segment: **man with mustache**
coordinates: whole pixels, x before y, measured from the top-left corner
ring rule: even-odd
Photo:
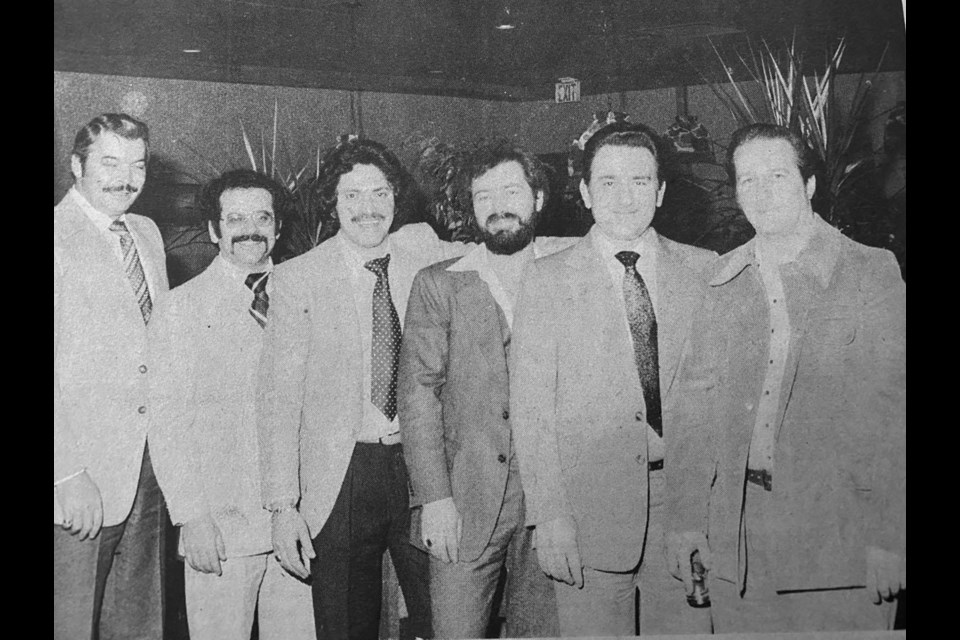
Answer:
[[[470,195],[470,224],[484,241],[461,258],[440,262],[421,271],[414,280],[407,311],[400,366],[398,404],[405,456],[415,497],[412,504],[422,506],[420,540],[431,556],[431,601],[436,638],[473,638],[486,637],[501,569],[508,571],[504,600],[499,609],[506,619],[506,637],[546,637],[558,635],[556,605],[553,584],[539,569],[531,543],[531,531],[526,528],[523,490],[511,435],[507,361],[515,301],[523,271],[536,258],[557,249],[558,242],[534,241],[534,229],[549,192],[544,166],[529,151],[509,143],[497,143],[477,150],[466,164],[463,185]]]
[[[401,325],[413,277],[421,267],[464,252],[464,246],[443,243],[425,223],[402,226],[409,212],[412,181],[396,157],[379,142],[353,138],[338,145],[324,157],[313,195],[321,219],[337,234],[305,254],[277,266],[272,277],[271,309],[259,378],[258,423],[260,433],[263,503],[272,513],[273,546],[283,568],[302,579],[312,578],[317,637],[375,639],[379,636],[383,552],[390,551],[409,615],[402,637],[431,636],[427,555],[410,544],[410,516],[407,472],[402,453],[396,410],[396,387]]]
[[[54,210],[54,637],[73,640],[93,637],[162,639],[163,629],[161,558],[165,519],[163,501],[153,470],[148,439],[154,408],[149,398],[152,370],[147,341],[147,323],[168,289],[163,242],[156,226],[149,218],[127,213],[145,183],[150,137],[146,124],[125,114],[105,113],[93,119],[77,132],[71,158],[74,185]]]
[[[661,237],[650,225],[665,193],[662,147],[656,135],[646,127],[625,122],[609,124],[595,132],[585,144],[580,193],[596,222],[587,235],[570,249],[534,262],[524,278],[515,313],[510,355],[510,412],[526,500],[527,525],[535,525],[535,543],[540,566],[555,581],[561,636],[634,636],[637,628],[636,593],[639,588],[639,632],[645,634],[710,632],[708,613],[688,607],[682,583],[668,574],[662,550],[664,486],[664,439],[670,439],[676,397],[671,387],[681,346],[704,288],[699,272],[715,254]]]
[[[172,291],[158,312],[150,333],[156,358],[155,379],[156,412],[153,436],[157,475],[175,525],[179,526],[189,630],[193,640],[242,640],[249,638],[256,613],[260,638],[267,640],[314,640],[315,634],[309,586],[283,570],[272,552],[270,514],[262,508],[255,408],[256,374],[270,313],[272,252],[291,201],[290,194],[270,177],[243,168],[225,173],[205,186],[199,201],[212,239],[221,251],[204,272]]]

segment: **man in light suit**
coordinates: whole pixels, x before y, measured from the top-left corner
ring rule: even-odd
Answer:
[[[269,513],[262,508],[258,444],[255,416],[256,378],[269,311],[273,249],[291,198],[285,189],[266,175],[242,169],[224,173],[205,187],[200,200],[212,239],[221,251],[206,270],[168,295],[150,329],[155,354],[154,385],[157,409],[152,437],[156,473],[174,524],[179,526],[190,637],[194,640],[248,640],[256,616],[262,640],[315,640],[310,586],[284,571],[273,556]]]
[[[640,590],[640,633],[709,632],[709,614],[688,607],[682,583],[669,576],[662,553],[663,494],[664,439],[672,438],[669,402],[681,345],[704,287],[699,272],[714,254],[661,237],[649,225],[665,191],[658,138],[645,127],[624,122],[605,125],[585,144],[580,194],[596,220],[588,235],[572,248],[534,262],[524,279],[517,308],[510,357],[510,411],[527,503],[527,523],[535,526],[535,543],[541,568],[556,581],[561,636],[634,635],[637,624],[635,593]]]
[[[531,532],[525,525],[523,492],[511,435],[507,359],[514,308],[521,275],[534,258],[550,253],[561,239],[534,240],[535,224],[549,192],[543,165],[528,151],[505,142],[479,149],[467,163],[464,183],[471,196],[471,225],[484,241],[461,258],[441,262],[421,271],[415,279],[407,308],[398,391],[400,425],[416,506],[422,505],[421,540],[431,555],[431,596],[434,634],[440,638],[478,638],[487,635],[500,570],[507,568],[507,582],[501,611],[506,617],[506,637],[546,637],[558,635],[554,585],[540,570],[531,546]]]
[[[144,185],[149,146],[148,126],[124,114],[106,113],[93,119],[77,133],[71,159],[74,186],[54,209],[54,634],[56,638],[147,638],[160,640],[162,633],[161,549],[165,515],[162,498],[152,468],[147,438],[152,415],[149,391],[151,368],[146,329],[154,307],[168,290],[162,238],[155,224],[147,218],[127,213]]]
[[[728,149],[728,164],[740,206],[758,235],[722,258],[711,271],[708,290],[686,345],[677,383],[684,401],[676,420],[677,437],[668,446],[671,529],[671,567],[689,583],[688,558],[695,549],[712,565],[709,583],[717,632],[763,632],[830,631],[891,628],[895,612],[891,602],[905,585],[906,415],[905,286],[893,255],[846,238],[813,212],[811,201],[817,185],[812,152],[797,134],[780,126],[758,123],[736,131]]]
[[[411,180],[395,156],[379,143],[358,139],[343,142],[326,155],[314,196],[325,220],[338,226],[337,234],[308,253],[279,265],[274,272],[271,311],[260,370],[258,409],[264,504],[273,514],[273,544],[282,566],[295,575],[312,579],[318,637],[377,639],[379,630],[383,550],[390,550],[409,616],[409,635],[431,636],[427,554],[410,543],[409,485],[396,414],[396,385],[402,324],[413,276],[425,266],[464,252],[464,246],[443,244],[426,224],[401,226],[408,211]]]

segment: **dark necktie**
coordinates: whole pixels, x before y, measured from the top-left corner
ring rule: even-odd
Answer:
[[[254,298],[249,311],[250,315],[259,323],[262,328],[265,327],[269,302],[269,297],[265,289],[269,273],[263,272],[258,273],[251,273],[246,277],[245,282],[246,286],[252,290],[254,294]]]
[[[138,304],[145,324],[149,322],[152,311],[152,302],[149,292],[144,271],[132,236],[124,221],[117,219],[110,224],[110,230],[119,237],[123,255],[123,267],[132,288]]]
[[[662,423],[658,357],[657,326],[653,305],[646,286],[642,278],[634,267],[640,255],[630,251],[621,251],[614,256],[624,265],[623,291],[627,316],[634,347],[635,360],[646,403],[647,421],[658,435],[662,437]]]
[[[402,330],[397,312],[392,302],[387,270],[390,258],[389,254],[383,257],[369,261],[363,266],[377,275],[372,301],[373,322],[372,337],[371,387],[371,401],[389,420],[393,420],[397,412],[396,398],[398,365]]]

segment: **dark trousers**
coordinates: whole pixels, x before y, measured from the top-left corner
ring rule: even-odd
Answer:
[[[114,640],[161,640],[163,636],[163,597],[162,554],[166,515],[162,495],[153,472],[148,449],[145,448],[137,490],[131,512],[124,523],[102,528],[96,538],[83,540],[54,524],[54,638],[66,640]]]
[[[379,634],[382,588],[382,560],[385,550],[389,549],[408,611],[410,634],[423,638],[431,637],[428,555],[410,544],[410,515],[407,473],[400,445],[357,443],[336,502],[330,516],[313,542],[316,556],[311,565],[313,596],[318,639],[376,640]]]

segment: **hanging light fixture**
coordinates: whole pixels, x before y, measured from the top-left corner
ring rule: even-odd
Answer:
[[[517,25],[511,12],[510,2],[504,2],[498,12],[494,24],[494,28],[501,31],[506,31],[515,29]]]

